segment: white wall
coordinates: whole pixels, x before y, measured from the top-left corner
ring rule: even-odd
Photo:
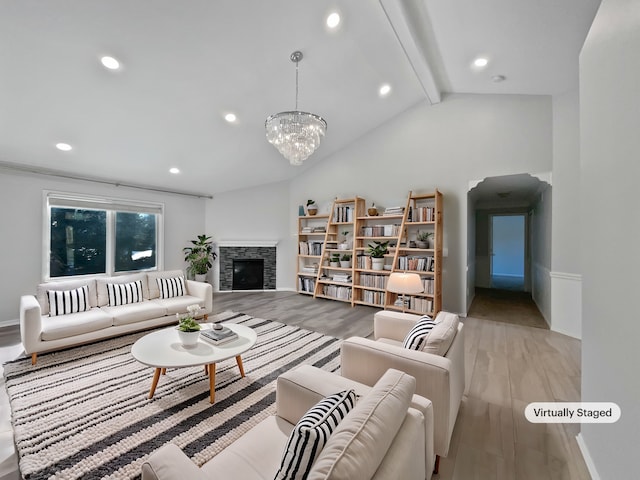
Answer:
[[[530,237],[531,259],[531,289],[532,297],[547,324],[551,325],[551,280],[550,276],[551,268],[551,250],[553,249],[551,232],[552,228],[552,191],[556,189],[548,185],[545,190],[540,194],[532,210],[529,233]],[[551,245],[552,249],[547,248]]]
[[[448,251],[443,263],[443,305],[445,309],[463,313],[467,311],[466,273],[467,257],[467,198],[468,182],[473,179],[510,174],[550,171],[552,159],[551,102],[547,96],[447,95],[441,104],[430,106],[421,103],[373,131],[292,181],[290,212],[295,212],[298,204],[307,198],[313,198],[322,204],[338,195],[359,195],[382,206],[404,204],[409,190],[428,192],[437,188],[444,194],[444,247]],[[295,247],[289,260],[293,264]],[[293,286],[294,276],[289,281]]]
[[[214,242],[246,240],[251,241],[277,241],[276,252],[276,289],[294,288],[295,269],[289,257],[295,257],[297,242],[295,235],[295,224],[291,230],[290,219],[292,215],[297,216],[298,207],[292,205],[289,199],[289,182],[279,182],[249,189],[216,194],[213,200],[207,201],[206,216],[206,232],[213,237]],[[219,291],[219,277],[218,262],[215,262],[210,279],[215,291]]]
[[[294,288],[296,249],[295,236],[298,207],[312,197],[321,208],[337,197],[344,198],[358,195],[379,206],[404,205],[409,191],[429,192],[437,188],[444,194],[444,244],[447,254],[443,262],[443,304],[445,309],[462,313],[467,312],[466,280],[467,250],[467,196],[468,182],[473,179],[510,174],[550,171],[552,162],[551,101],[549,97],[538,96],[480,95],[446,95],[442,103],[432,106],[421,103],[367,134],[346,148],[310,168],[288,184],[267,186],[260,190],[250,189],[216,195],[207,211],[207,232],[217,239],[240,239],[232,237],[258,238],[266,235],[283,241],[278,246],[278,288]],[[247,217],[271,219],[254,232],[244,216],[257,208],[260,214]],[[286,211],[289,219],[277,218]],[[341,128],[337,118],[332,128]]]
[[[622,414],[621,419],[615,424],[583,424],[581,430],[582,443],[594,478],[611,479],[637,477],[637,454],[640,450],[640,378],[638,374],[640,326],[637,316],[640,228],[637,212],[638,182],[640,175],[640,93],[640,63],[636,60],[640,51],[640,3],[636,0],[603,0],[580,56],[581,221],[582,325],[582,401],[610,401],[619,404]]]
[[[581,282],[580,249],[575,247],[581,244],[580,227],[580,202],[576,201],[580,194],[580,180],[579,93],[575,90],[553,97],[553,179],[554,187],[552,227],[551,289],[553,293],[551,301],[551,329],[581,339]]]
[[[2,230],[0,238],[0,264],[3,268],[5,281],[0,292],[0,323],[13,321],[19,319],[19,303],[21,295],[34,293],[38,284],[42,281],[43,223],[44,208],[43,199],[43,190],[51,190],[126,199],[165,203],[164,269],[183,269],[185,265],[183,260],[182,247],[187,246],[188,241],[204,231],[205,209],[204,200],[194,198],[91,183],[66,180],[50,177],[0,172],[0,202],[3,206],[0,215]]]

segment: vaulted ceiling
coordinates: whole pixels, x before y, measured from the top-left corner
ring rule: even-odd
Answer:
[[[19,165],[123,182],[208,194],[292,178],[373,129],[420,102],[446,101],[446,92],[551,95],[577,87],[578,55],[600,0],[336,0],[326,2],[313,0],[3,0],[0,4],[0,165],[11,168]],[[292,166],[265,140],[264,121],[268,115],[295,107],[295,66],[288,57],[296,49],[305,55],[299,66],[299,108],[325,117],[329,130],[318,151],[299,167]],[[116,71],[106,70],[99,61],[104,54],[117,58],[122,66]],[[338,12],[342,21],[334,30],[324,23],[330,12]],[[476,57],[485,57],[489,63],[481,68],[471,65]],[[382,84],[391,85],[391,92],[382,98],[378,92]],[[54,148],[61,141],[73,148],[66,152]],[[233,112],[238,120],[229,124],[223,116]],[[171,166],[181,169],[179,174],[168,173]]]

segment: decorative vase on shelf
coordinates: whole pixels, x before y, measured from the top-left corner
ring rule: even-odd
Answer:
[[[372,204],[372,206],[368,208],[367,212],[369,216],[377,216],[378,214],[377,207],[376,209],[375,204]]]
[[[313,216],[317,214],[318,210],[316,206],[309,206],[308,205],[307,210],[308,215]]]
[[[415,242],[416,248],[424,249],[427,249],[428,247],[428,243],[425,241],[417,241]]]
[[[198,342],[200,331],[186,332],[181,330],[177,330],[181,344],[186,348],[195,348]]]

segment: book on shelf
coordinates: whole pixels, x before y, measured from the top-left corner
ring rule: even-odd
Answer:
[[[201,336],[203,336],[205,340],[215,344],[221,344],[229,342],[234,340],[238,338],[237,334],[229,328],[223,325],[223,328],[219,330],[209,329],[201,331]]]
[[[353,222],[353,218],[354,208],[350,206],[346,205],[347,206],[336,206],[334,213],[334,222],[343,223],[349,222]]]

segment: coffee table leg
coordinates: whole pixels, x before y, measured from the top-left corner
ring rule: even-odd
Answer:
[[[208,375],[208,367],[205,363],[204,368],[205,375]]]
[[[162,375],[166,375],[166,368],[162,368]]]
[[[209,373],[210,393],[210,402],[212,405],[215,401],[215,375],[216,365],[217,364],[213,363],[209,365],[208,366]]]
[[[153,380],[149,395],[149,399],[153,398],[154,393],[159,380],[160,375],[162,370],[162,368],[156,368],[154,374]]]
[[[239,354],[236,358],[237,364],[240,371],[241,377],[245,377],[245,372],[244,372],[242,360],[240,355]]]

